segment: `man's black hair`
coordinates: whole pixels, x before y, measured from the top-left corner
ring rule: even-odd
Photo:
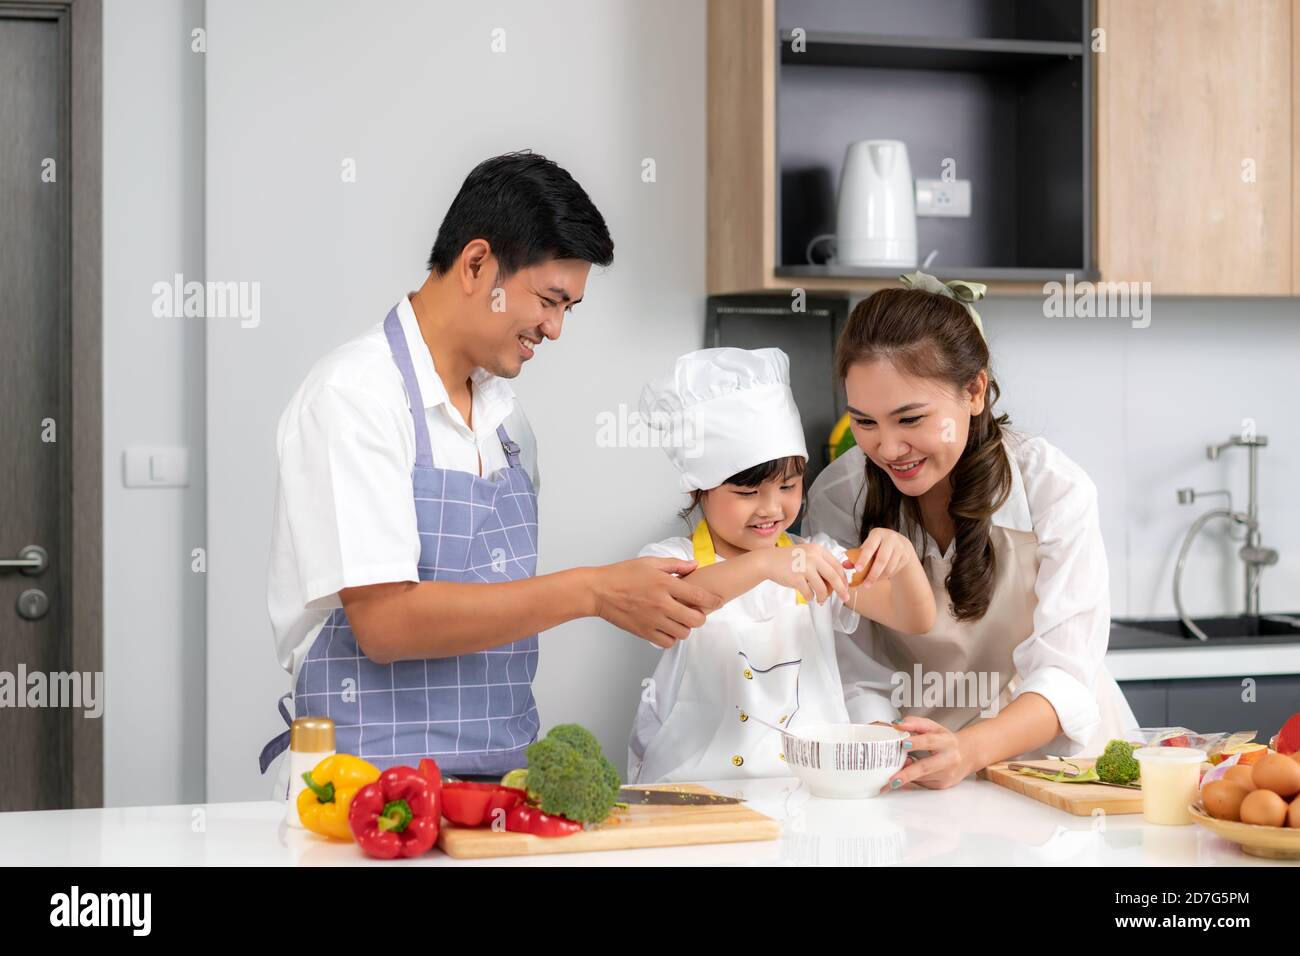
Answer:
[[[427,267],[438,275],[446,274],[468,242],[481,238],[489,242],[503,277],[551,258],[577,259],[605,267],[613,261],[613,243],[603,217],[582,188],[565,169],[540,154],[522,150],[484,160],[470,172],[441,222]]]

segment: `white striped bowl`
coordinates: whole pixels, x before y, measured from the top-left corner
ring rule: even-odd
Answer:
[[[799,738],[782,733],[783,751],[791,771],[806,785],[814,796],[847,799],[862,799],[876,796],[892,775],[903,766],[906,754],[901,745],[910,734],[890,727],[864,724],[816,724],[799,728]]]

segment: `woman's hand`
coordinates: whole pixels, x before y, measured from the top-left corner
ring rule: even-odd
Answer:
[[[903,744],[905,751],[928,751],[929,755],[921,758],[908,755],[904,766],[879,791],[884,793],[910,783],[933,789],[941,789],[953,786],[978,769],[968,747],[964,748],[962,737],[942,725],[927,718],[908,716],[891,725],[912,734]]]
[[[794,588],[810,602],[824,603],[832,591],[847,603],[850,598],[846,571],[834,554],[821,546],[805,540],[790,547],[770,547],[764,557],[766,574],[769,579],[786,587]]]
[[[859,586],[869,587],[877,581],[892,578],[911,563],[919,563],[913,543],[900,533],[881,527],[873,528],[859,548],[849,552],[849,556],[853,563],[853,578],[863,567],[872,566]]]

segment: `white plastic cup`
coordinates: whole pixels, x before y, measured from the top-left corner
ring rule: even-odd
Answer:
[[[1133,754],[1140,767],[1140,777],[1143,799],[1143,816],[1147,822],[1164,825],[1185,825],[1193,822],[1187,808],[1196,801],[1199,788],[1201,764],[1206,760],[1206,751],[1195,748],[1156,746],[1136,749]]]

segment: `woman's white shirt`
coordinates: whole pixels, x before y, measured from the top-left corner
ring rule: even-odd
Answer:
[[[1085,471],[1045,439],[1008,431],[1003,442],[1012,466],[1012,488],[1007,500],[991,517],[994,525],[1035,534],[1040,568],[1033,586],[1037,601],[1033,616],[1033,631],[1013,652],[1012,659],[1020,680],[1014,696],[1035,691],[1053,704],[1064,734],[1083,747],[1100,723],[1097,687],[1110,632],[1109,572],[1100,527],[1096,487]],[[856,446],[832,462],[818,477],[809,493],[807,529],[844,541],[857,543],[865,479],[866,455]],[[919,557],[951,558],[956,544],[952,541],[942,556],[932,536],[917,527],[911,535]],[[853,675],[843,674],[847,687]]]

